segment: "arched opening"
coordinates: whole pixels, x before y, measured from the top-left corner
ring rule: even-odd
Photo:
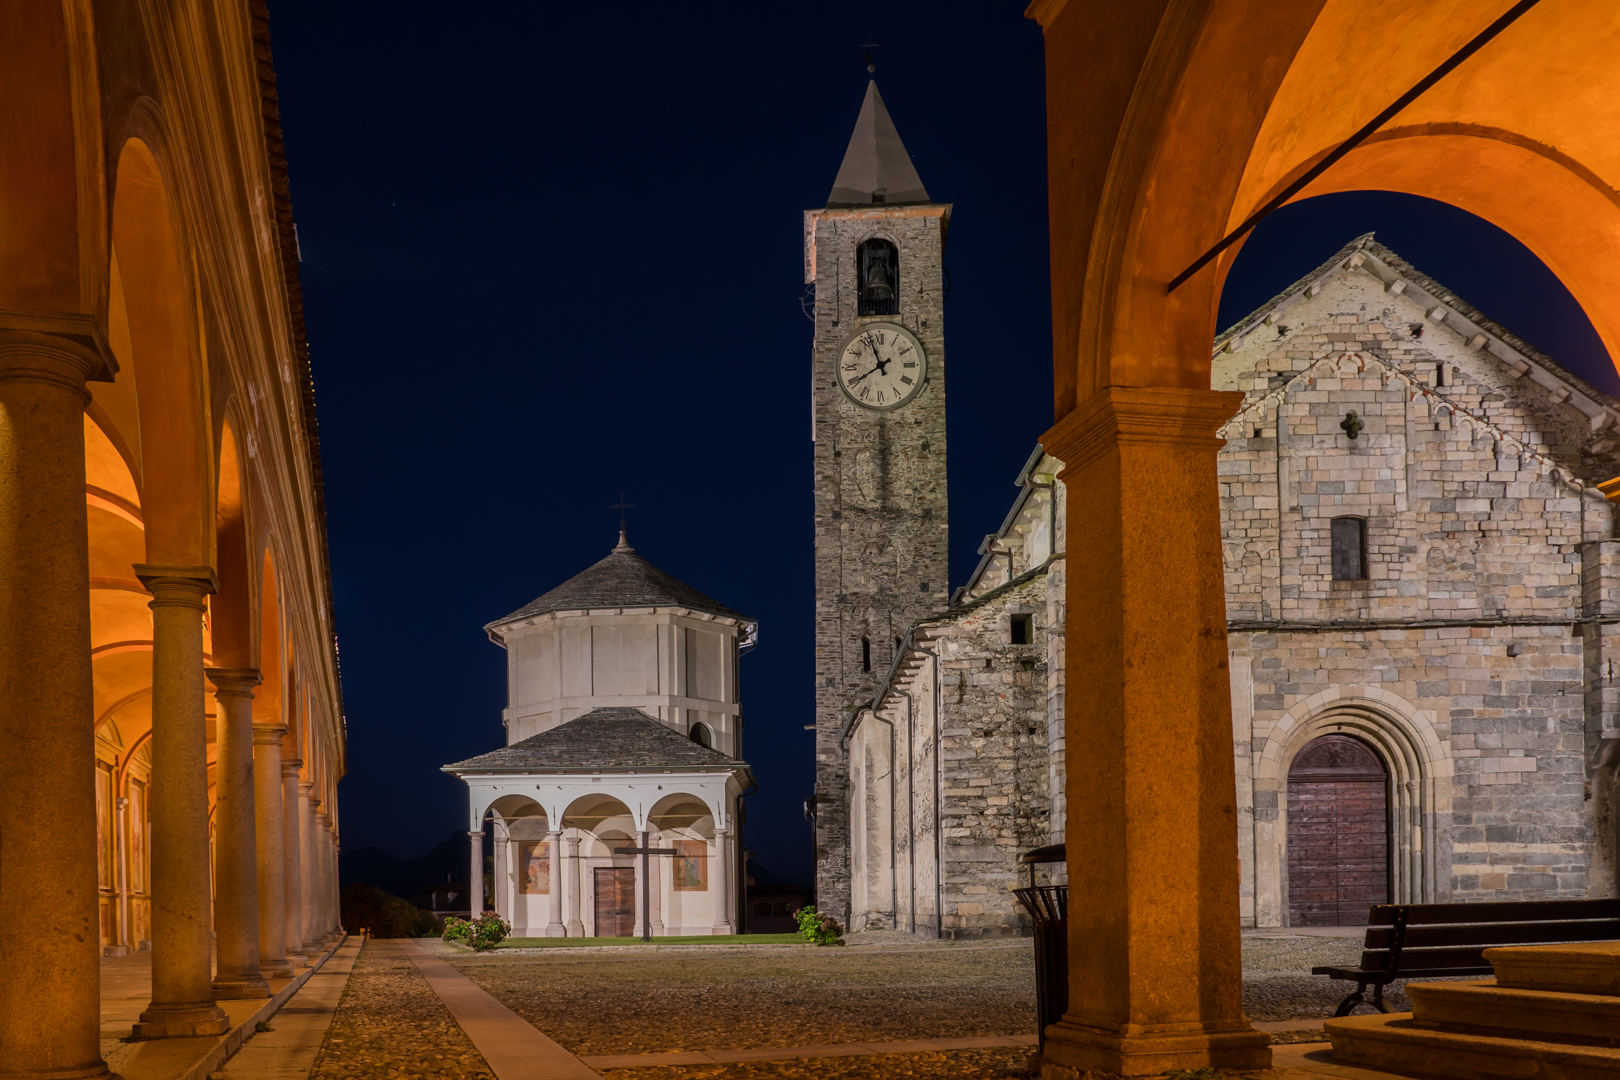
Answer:
[[[512,926],[513,936],[538,936],[551,919],[552,905],[561,903],[552,888],[554,851],[549,837],[550,823],[544,807],[528,796],[512,794],[500,797],[490,804],[489,815],[492,823],[494,859],[492,892],[494,909]]]
[[[281,722],[285,672],[282,662],[282,629],[279,615],[280,607],[279,587],[272,552],[267,548],[263,555],[259,596],[260,623],[259,632],[259,666],[263,679],[255,696],[254,715],[257,722],[274,724]]]
[[[210,627],[214,665],[223,668],[249,668],[253,666],[251,580],[244,488],[235,425],[228,419],[223,426],[220,440],[215,522],[219,590],[210,600]]]
[[[677,792],[665,796],[654,805],[648,817],[649,841],[653,846],[675,849],[676,855],[658,858],[653,871],[654,916],[666,934],[709,934],[717,920],[717,907],[724,903],[714,887],[715,860],[719,858],[713,810],[703,799],[689,793]]]
[[[619,848],[635,845],[636,818],[622,801],[606,795],[581,797],[568,807],[563,816],[563,826],[577,850],[572,869],[582,893],[578,914],[584,921],[584,935],[602,937],[628,937],[636,932],[639,898],[638,882],[639,862],[635,857],[617,854]]]
[[[1365,926],[1370,905],[1389,901],[1388,770],[1375,749],[1358,737],[1329,733],[1313,739],[1296,755],[1288,773],[1288,894],[1290,926]]]
[[[713,748],[712,732],[704,723],[694,723],[689,732],[690,741],[706,748]]]
[[[898,249],[893,242],[881,238],[871,238],[857,246],[857,303],[859,316],[896,315],[899,309]]]

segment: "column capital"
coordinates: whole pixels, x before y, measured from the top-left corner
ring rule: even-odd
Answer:
[[[20,377],[46,378],[73,383],[82,392],[86,381],[112,382],[120,368],[98,320],[94,315],[78,313],[0,309],[0,379]],[[42,370],[41,358],[54,370]]]
[[[204,675],[216,687],[216,694],[243,694],[251,697],[253,689],[262,682],[262,675],[256,668],[230,669],[205,666]]]
[[[311,796],[308,801],[312,811],[318,811],[318,809],[322,803],[321,799]],[[301,782],[300,787],[304,786]],[[316,817],[320,816],[317,812]],[[314,788],[312,784],[310,788]]]
[[[561,837],[562,833],[561,829],[548,829],[547,834],[547,839],[550,840]]]
[[[486,835],[482,830],[474,831],[469,830],[467,835],[468,835],[470,839],[480,839]]]
[[[218,592],[218,580],[213,568],[205,566],[172,566],[156,564],[134,564],[133,569],[138,579],[154,597],[153,603],[180,603],[206,610],[206,601],[202,598]]]
[[[296,778],[301,770],[303,763],[300,758],[282,758],[282,775],[283,779]]]
[[[1166,443],[1189,445],[1207,444],[1212,452],[1225,444],[1214,433],[1240,409],[1245,395],[1237,391],[1216,391],[1184,388],[1111,386],[1103,388],[1079,404],[1041,437],[1040,443],[1047,452],[1063,461],[1067,469],[1077,469],[1115,445]]]
[[[307,797],[314,788],[314,784],[312,780],[300,779],[297,785],[300,795]]]
[[[285,724],[275,723],[255,723],[253,729],[254,745],[280,745],[288,729]]]

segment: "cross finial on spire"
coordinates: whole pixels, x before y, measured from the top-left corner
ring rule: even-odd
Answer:
[[[635,504],[627,503],[624,492],[619,492],[619,502],[609,508],[619,510],[620,522],[620,533],[619,542],[614,551],[629,551],[633,550],[627,543],[627,524],[626,511],[635,507]]]

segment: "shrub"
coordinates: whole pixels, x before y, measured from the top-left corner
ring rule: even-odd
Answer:
[[[480,918],[471,923],[470,945],[477,951],[487,951],[495,948],[510,934],[510,925],[495,912],[489,910]]]
[[[412,937],[431,936],[437,928],[437,921],[433,915],[402,899],[365,882],[354,882],[342,891],[340,902],[342,923],[348,932],[357,933],[363,928],[369,929],[373,937]]]
[[[453,916],[448,916],[444,921],[442,940],[449,941],[468,941],[471,937],[473,924],[468,920]]]
[[[793,914],[806,941],[812,942],[818,945],[841,944],[843,929],[831,916],[817,912],[814,906],[810,905],[797,910]]]

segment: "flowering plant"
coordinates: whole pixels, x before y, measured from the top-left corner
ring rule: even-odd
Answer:
[[[805,939],[818,945],[841,944],[843,929],[831,916],[817,912],[814,906],[810,905],[795,911],[794,916]]]
[[[473,922],[454,916],[445,917],[442,940],[449,941],[467,941],[471,938],[473,930]]]
[[[471,929],[470,943],[475,951],[487,951],[496,948],[510,933],[510,925],[494,911],[486,911],[483,916],[469,924]]]

